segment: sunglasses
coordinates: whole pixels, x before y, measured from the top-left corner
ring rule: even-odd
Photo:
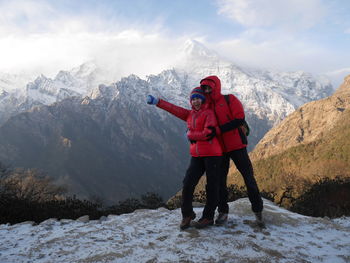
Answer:
[[[209,90],[209,91],[213,89],[208,85],[201,85],[200,87],[203,91],[208,90]]]

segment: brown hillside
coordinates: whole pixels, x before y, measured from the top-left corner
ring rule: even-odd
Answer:
[[[331,96],[321,100],[308,103],[304,105],[284,119],[278,126],[270,130],[257,145],[251,154],[252,159],[256,160],[268,157],[282,152],[289,148],[297,146],[301,144],[307,144],[321,138],[334,127],[335,124],[341,119],[344,114],[345,110],[350,108],[350,76],[348,76],[338,90]]]
[[[332,179],[337,178],[350,178],[350,76],[348,76],[342,86],[331,96],[325,99],[308,103],[290,115],[279,125],[268,132],[259,143],[251,154],[256,177],[260,190],[274,195],[276,203],[289,207],[293,200],[300,197],[311,185],[327,178]],[[229,174],[228,184],[244,185],[241,175],[232,167]]]

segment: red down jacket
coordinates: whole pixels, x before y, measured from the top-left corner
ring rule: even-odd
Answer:
[[[211,129],[206,128],[210,126],[217,128],[217,122],[213,110],[209,109],[206,103],[202,105],[201,109],[197,111],[193,109],[189,110],[175,105],[164,100],[160,99],[157,105],[157,107],[167,111],[177,117],[187,122],[188,131],[187,135],[190,140],[196,141],[196,143],[190,144],[190,152],[191,156],[195,157],[218,156],[222,156],[222,148],[217,137],[215,137],[210,140],[205,136],[211,133]]]
[[[227,123],[235,119],[244,119],[245,117],[244,110],[242,105],[238,98],[231,94],[229,96],[229,106],[225,99],[224,95],[221,94],[221,84],[220,79],[216,76],[209,76],[201,80],[200,85],[207,85],[211,87],[212,91],[210,94],[206,94],[206,97],[210,106],[210,108],[214,110],[219,126]],[[244,133],[239,128],[235,128],[235,129],[222,133],[218,136],[220,140],[223,145],[224,152],[229,152],[235,150],[241,149],[247,146],[247,139]]]

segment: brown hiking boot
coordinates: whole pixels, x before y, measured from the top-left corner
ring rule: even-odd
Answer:
[[[191,216],[186,217],[185,216],[182,220],[180,224],[180,228],[181,230],[185,230],[185,229],[189,228],[192,220],[195,219],[196,215],[194,212],[193,212]]]
[[[219,213],[215,221],[215,225],[220,226],[224,225],[227,222],[228,218],[228,214],[226,213]]]
[[[199,219],[196,223],[195,221],[194,225],[197,229],[201,229],[214,224],[214,220],[212,219],[203,218]]]

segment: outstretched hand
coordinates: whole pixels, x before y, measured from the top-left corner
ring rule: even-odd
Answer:
[[[147,98],[147,104],[154,105],[156,105],[159,101],[159,99],[152,96],[153,95],[148,95]]]

